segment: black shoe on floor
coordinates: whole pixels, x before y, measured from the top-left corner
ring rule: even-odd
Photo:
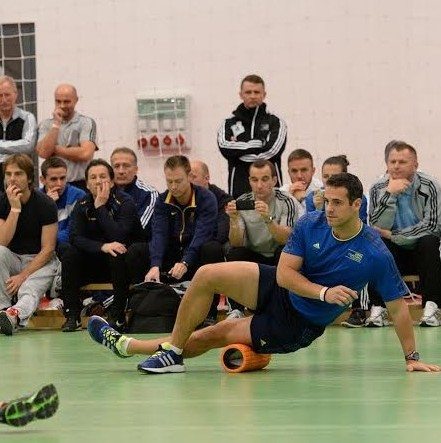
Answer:
[[[82,326],[81,320],[80,318],[75,316],[72,316],[67,318],[65,323],[63,324],[62,329],[63,332],[74,332],[78,330],[81,330]]]
[[[363,309],[359,308],[354,308],[356,309],[352,309],[351,313],[347,320],[342,322],[341,321],[341,325],[349,328],[359,328],[364,326],[366,321],[366,313]]]

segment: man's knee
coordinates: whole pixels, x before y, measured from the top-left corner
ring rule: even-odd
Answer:
[[[3,246],[0,245],[0,262],[2,262],[3,263],[11,253],[11,252],[7,247]]]

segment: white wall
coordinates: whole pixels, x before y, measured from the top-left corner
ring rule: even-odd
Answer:
[[[238,104],[238,85],[242,77],[250,73],[258,73],[266,79],[269,108],[287,121],[289,130],[288,151],[300,147],[310,149],[319,164],[329,155],[346,153],[351,161],[352,172],[357,173],[367,187],[384,169],[383,152],[385,144],[392,138],[403,139],[416,146],[419,152],[421,169],[440,177],[438,170],[441,155],[438,146],[439,123],[441,119],[441,3],[436,0],[275,0],[92,0],[17,0],[0,2],[0,23],[36,22],[38,95],[40,119],[51,114],[53,89],[57,83],[67,81],[76,85],[80,95],[79,110],[97,119],[102,157],[108,158],[111,150],[118,145],[136,146],[135,99],[140,92],[155,89],[187,90],[192,97],[193,157],[206,159],[211,167],[213,182],[226,187],[226,163],[217,151],[215,134],[219,124]],[[163,189],[162,160],[141,158],[143,179]]]

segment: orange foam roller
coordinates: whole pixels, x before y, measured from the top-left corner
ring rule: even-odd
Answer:
[[[249,346],[241,344],[232,344],[222,349],[221,354],[221,365],[226,372],[235,373],[258,370],[267,366],[271,359],[271,354],[258,354],[252,350]]]

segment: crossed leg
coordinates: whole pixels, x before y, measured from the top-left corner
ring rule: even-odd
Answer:
[[[257,305],[259,274],[258,264],[247,262],[225,262],[202,266],[196,273],[180,304],[174,328],[171,337],[166,337],[150,340],[144,340],[130,339],[127,348],[127,353],[131,355],[136,354],[144,354],[149,355],[155,352],[160,344],[166,341],[179,348],[184,350],[184,357],[194,357],[214,348],[222,347],[233,343],[252,344],[250,327],[251,317],[233,320],[225,320],[215,325],[196,331],[195,328],[203,321],[209,310],[215,293],[224,293],[241,304],[251,309],[255,309]]]

